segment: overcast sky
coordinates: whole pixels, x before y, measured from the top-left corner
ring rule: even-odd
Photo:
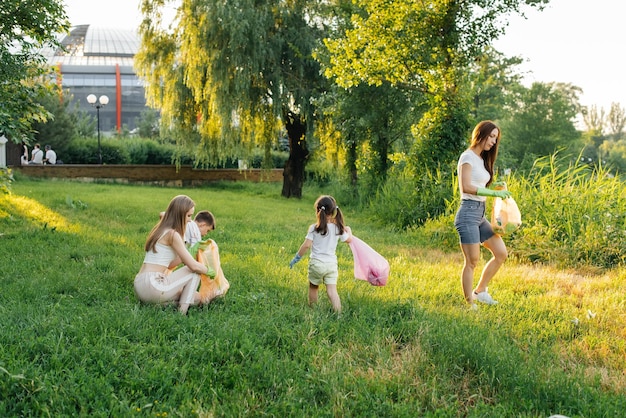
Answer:
[[[524,80],[527,85],[534,81],[547,82],[555,81],[570,83],[582,88],[581,104],[588,106],[594,105],[608,109],[612,102],[618,102],[622,107],[626,107],[626,91],[624,53],[626,38],[623,31],[626,24],[626,0],[552,0],[547,9],[542,12],[529,11],[527,20],[512,16],[506,35],[493,46],[508,56],[522,56],[526,61],[519,69],[528,74]],[[141,20],[139,9],[140,0],[64,0],[72,25],[87,24],[113,28],[137,28]]]

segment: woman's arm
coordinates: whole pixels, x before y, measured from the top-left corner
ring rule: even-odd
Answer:
[[[471,182],[471,176],[472,168],[469,163],[461,164],[461,169],[459,173],[459,182],[460,188],[461,193],[472,194],[477,194],[477,187],[473,186]]]
[[[208,267],[194,259],[187,249],[182,238],[179,234],[172,230],[169,235],[170,235],[170,245],[174,250],[180,260],[184,264],[191,270],[197,273],[202,274],[208,274]]]

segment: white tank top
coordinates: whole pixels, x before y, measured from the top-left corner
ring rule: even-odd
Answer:
[[[144,263],[160,265],[163,266],[168,267],[170,264],[177,256],[175,252],[171,246],[165,245],[157,242],[155,246],[156,252],[151,250],[146,252],[144,259]],[[167,232],[160,237],[162,238]]]

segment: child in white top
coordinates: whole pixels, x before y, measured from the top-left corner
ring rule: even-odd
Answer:
[[[298,262],[307,251],[311,250],[308,272],[309,286],[309,305],[313,305],[317,302],[319,285],[323,282],[326,287],[327,294],[334,310],[338,313],[341,311],[341,302],[337,290],[338,268],[336,253],[336,248],[339,240],[346,243],[350,242],[352,237],[350,228],[345,225],[342,213],[333,197],[322,195],[316,201],[314,207],[316,212],[317,222],[309,227],[304,241],[296,254],[289,264],[291,269]]]
[[[187,246],[190,247],[202,240],[202,239],[209,231],[213,231],[215,228],[215,217],[210,211],[204,210],[197,213],[193,221],[190,221],[187,226],[184,239]]]
[[[210,231],[215,230],[215,217],[210,211],[204,210],[197,213],[194,219],[187,222],[184,237],[185,245],[189,248],[198,242]],[[166,212],[160,212],[159,216],[161,220]]]

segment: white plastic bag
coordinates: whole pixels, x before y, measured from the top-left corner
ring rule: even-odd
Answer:
[[[200,299],[203,304],[209,303],[216,298],[225,295],[230,287],[229,281],[225,278],[221,265],[218,246],[213,240],[209,239],[208,240],[199,242],[189,250],[194,253],[197,261],[211,268],[216,272],[216,276],[213,278],[203,274],[201,276],[201,281],[199,289]]]
[[[503,235],[509,234],[517,230],[522,225],[521,214],[515,200],[511,197],[505,199],[499,198],[495,198],[491,219],[491,224],[493,229],[496,234]]]

